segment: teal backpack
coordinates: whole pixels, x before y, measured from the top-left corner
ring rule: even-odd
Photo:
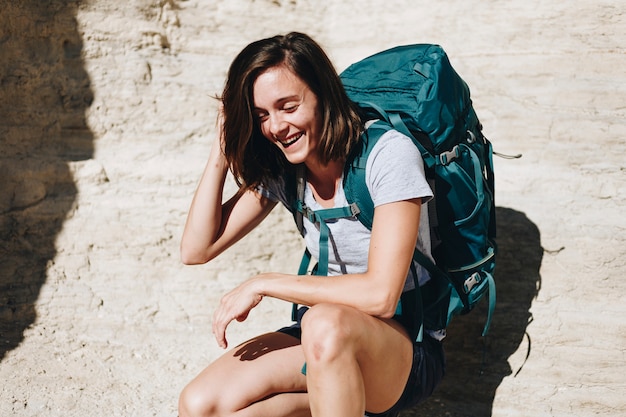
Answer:
[[[438,45],[418,44],[392,48],[364,59],[348,67],[340,76],[349,98],[358,104],[366,120],[378,120],[363,133],[359,153],[347,163],[344,178],[344,191],[350,206],[313,211],[303,204],[304,177],[298,174],[297,197],[292,208],[301,232],[303,215],[320,226],[320,255],[313,274],[327,275],[328,251],[328,220],[355,216],[367,227],[371,229],[374,207],[365,183],[365,168],[368,155],[380,136],[392,128],[411,138],[422,155],[426,173],[435,195],[429,204],[433,262],[416,249],[413,259],[429,271],[432,281],[420,289],[416,282],[416,300],[401,299],[396,313],[414,315],[416,324],[413,332],[416,340],[421,341],[424,328],[434,330],[445,328],[454,316],[467,313],[488,293],[489,305],[483,335],[487,335],[496,301],[493,273],[496,264],[494,180],[491,143],[482,135],[482,127],[473,108],[468,87],[452,67],[444,50]],[[298,274],[307,274],[312,255],[305,250]],[[294,321],[297,308],[294,304]]]

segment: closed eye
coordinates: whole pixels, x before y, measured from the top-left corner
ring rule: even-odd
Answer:
[[[297,102],[285,101],[278,110],[287,113],[292,113],[296,111],[299,107],[301,103]],[[265,122],[269,117],[269,112],[261,109],[256,109],[253,113],[254,116],[259,123]]]
[[[282,110],[289,113],[293,112],[297,110],[299,106],[299,103],[292,103],[284,105]]]
[[[263,122],[268,119],[269,115],[267,112],[254,112],[256,113],[254,115],[258,122]]]

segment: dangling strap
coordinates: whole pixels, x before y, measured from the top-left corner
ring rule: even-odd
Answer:
[[[492,275],[484,270],[483,272],[486,276],[488,283],[488,295],[489,299],[488,314],[487,320],[484,327],[482,334],[483,337],[487,335],[488,333],[491,322],[493,312],[495,308],[496,300],[496,291],[495,282]]]
[[[301,261],[298,271],[298,275],[305,275],[307,274],[311,259],[311,255],[308,249],[305,249]],[[292,303],[292,321],[296,322],[298,319],[298,311],[299,305],[296,303]]]

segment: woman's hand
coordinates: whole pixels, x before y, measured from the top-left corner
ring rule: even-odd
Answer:
[[[253,278],[240,285],[223,296],[217,309],[214,313],[212,326],[215,339],[220,347],[225,348],[228,346],[225,334],[227,326],[234,320],[241,322],[245,320],[248,316],[250,311],[259,304],[264,296],[254,289],[256,280]]]

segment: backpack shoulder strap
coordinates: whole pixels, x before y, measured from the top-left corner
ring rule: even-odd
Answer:
[[[373,220],[374,204],[367,188],[365,175],[367,160],[373,148],[383,134],[392,129],[392,126],[384,122],[379,121],[375,121],[365,130],[361,136],[361,142],[359,151],[356,156],[346,164],[346,168],[344,174],[344,193],[349,204],[356,204],[359,210],[357,217],[362,224],[371,230]]]
[[[296,169],[296,197],[294,203],[293,211],[297,227],[302,237],[304,233],[303,214],[301,210],[298,210],[298,202],[304,202],[305,186],[305,166],[301,163]]]

